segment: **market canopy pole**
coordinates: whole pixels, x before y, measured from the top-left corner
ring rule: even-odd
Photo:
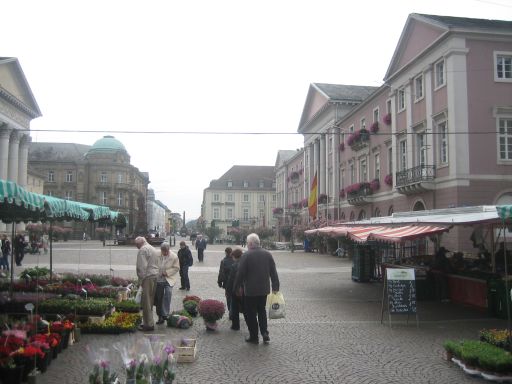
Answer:
[[[512,298],[511,292],[509,291],[508,278],[508,262],[507,258],[506,233],[507,232],[506,221],[508,219],[512,219],[512,205],[504,205],[502,206],[497,206],[496,209],[500,218],[502,222],[503,236],[504,255],[505,273],[505,287],[507,311],[507,339],[510,345],[511,339],[511,324],[510,301]],[[493,243],[494,241],[494,231],[493,233]]]

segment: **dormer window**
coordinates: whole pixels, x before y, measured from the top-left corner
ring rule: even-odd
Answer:
[[[230,179],[227,183],[227,187],[230,188],[232,188],[233,187],[233,183]]]
[[[249,184],[248,181],[243,181],[243,186],[244,188],[248,188]]]
[[[260,180],[259,183],[259,188],[264,188],[264,181]]]

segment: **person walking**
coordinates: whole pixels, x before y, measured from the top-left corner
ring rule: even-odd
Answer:
[[[195,242],[195,247],[198,252],[198,258],[199,262],[203,262],[204,258],[204,250],[205,250],[207,246],[207,242],[206,241],[203,237],[202,235],[198,235],[197,239]]]
[[[225,257],[221,260],[219,269],[218,278],[217,282],[219,287],[225,289],[225,293],[226,301],[230,319],[231,319],[231,296],[226,289],[227,282],[229,277],[231,266],[233,265],[234,261],[231,256],[232,248],[228,246],[225,250]]]
[[[270,340],[267,324],[266,303],[267,296],[270,292],[271,286],[273,294],[279,292],[279,280],[274,259],[271,253],[260,246],[260,241],[259,237],[256,233],[252,233],[247,236],[247,246],[248,250],[244,253],[239,263],[234,285],[234,291],[241,296],[241,290],[243,289],[246,322],[250,336],[244,340],[249,343],[255,344],[259,344],[258,331],[259,328],[264,343],[268,344]]]
[[[231,330],[240,330],[240,325],[239,314],[242,313],[247,323],[244,307],[244,299],[243,295],[237,295],[234,289],[234,284],[238,269],[239,262],[241,257],[243,253],[242,249],[237,247],[232,251],[231,255],[233,262],[229,270],[228,278],[226,284],[226,296],[230,295],[229,296],[231,305],[229,309],[230,311],[230,320],[232,321]]]
[[[1,243],[1,251],[0,268],[1,268],[8,272],[9,270],[9,257],[11,253],[11,244],[9,240],[5,234],[4,233]]]
[[[180,249],[178,252],[179,265],[180,269],[179,271],[181,280],[181,285],[180,290],[185,290],[190,291],[190,283],[189,279],[188,272],[189,267],[193,265],[193,259],[192,254],[189,248],[184,241],[180,241]]]
[[[176,282],[178,273],[180,269],[178,256],[170,251],[170,247],[169,243],[165,242],[161,244],[161,253],[158,261],[159,271],[157,279],[155,298],[156,312],[158,316],[158,320],[155,324],[163,324],[169,315],[171,305],[172,289]]]
[[[22,261],[24,257],[24,251],[26,244],[24,235],[20,233],[20,234],[16,235],[14,241],[14,251],[15,261],[17,266],[21,266],[22,265]]]
[[[139,250],[137,255],[136,270],[139,283],[142,287],[142,295],[141,302],[143,314],[143,324],[139,325],[138,329],[145,332],[149,332],[154,330],[153,308],[156,288],[156,284],[159,271],[158,256],[156,249],[148,243],[144,237],[139,236],[135,240],[135,245]]]

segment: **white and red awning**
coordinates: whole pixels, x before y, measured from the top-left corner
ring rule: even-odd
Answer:
[[[448,231],[451,228],[447,226],[435,226],[431,225],[425,226],[418,226],[411,225],[392,228],[394,227],[390,227],[374,232],[370,233],[367,238],[369,240],[380,240],[394,242],[401,242],[431,235]]]

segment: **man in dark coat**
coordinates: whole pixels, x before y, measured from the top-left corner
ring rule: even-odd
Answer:
[[[207,242],[206,241],[202,236],[203,235],[198,235],[197,239],[195,243],[195,247],[198,252],[198,258],[199,262],[203,262],[204,256],[204,250],[205,250],[207,246]]]
[[[259,343],[258,332],[258,326],[265,344],[269,343],[270,339],[267,327],[266,300],[272,285],[272,291],[276,294],[279,290],[279,280],[274,260],[270,252],[260,247],[260,240],[258,234],[252,233],[247,236],[247,244],[248,250],[243,255],[239,263],[238,270],[234,285],[234,291],[240,294],[242,289],[244,296],[246,321],[250,336],[245,341],[256,345]]]
[[[181,280],[181,285],[180,290],[185,290],[190,291],[190,283],[189,279],[188,272],[189,267],[193,265],[193,259],[192,254],[189,248],[184,241],[180,241],[180,250],[178,251],[178,255],[180,270],[179,272]]]
[[[13,246],[14,246],[14,250],[15,260],[17,266],[21,266],[22,261],[24,257],[24,249],[26,245],[25,240],[25,238],[23,234],[17,234],[15,238]]]
[[[219,269],[218,278],[218,286],[225,289],[225,292],[227,307],[229,313],[229,317],[231,320],[231,296],[228,292],[226,288],[227,283],[229,276],[231,268],[234,262],[233,258],[231,256],[232,248],[228,246],[225,250],[225,257],[221,261]]]

